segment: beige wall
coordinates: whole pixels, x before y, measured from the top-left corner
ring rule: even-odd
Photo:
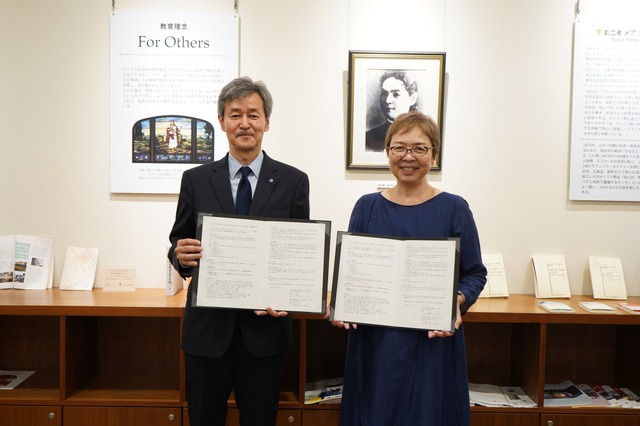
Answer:
[[[533,254],[565,254],[573,294],[591,294],[586,258],[590,255],[621,257],[630,295],[640,295],[640,203],[568,202],[572,35],[575,0],[373,0],[239,0],[241,21],[240,73],[266,81],[277,102],[263,146],[273,156],[308,171],[311,180],[312,218],[332,220],[333,231],[345,229],[352,206],[361,194],[375,191],[378,183],[393,180],[387,172],[345,171],[346,85],[348,50],[447,51],[447,91],[445,101],[443,171],[429,176],[436,187],[465,196],[474,212],[480,232],[484,253],[503,253],[511,293],[534,293],[530,259]],[[175,211],[176,195],[109,194],[109,23],[112,2],[105,0],[62,0],[51,2],[32,0],[5,0],[0,18],[1,44],[0,115],[3,125],[0,155],[0,234],[50,235],[56,237],[56,284],[60,276],[65,249],[69,244],[100,248],[99,267],[135,266],[139,287],[164,287],[165,250]],[[173,0],[116,0],[116,10],[178,8]],[[184,0],[179,7],[231,11],[233,0]]]

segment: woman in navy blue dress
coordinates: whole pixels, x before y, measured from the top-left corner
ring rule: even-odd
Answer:
[[[486,281],[486,269],[482,262],[478,233],[472,213],[466,201],[459,196],[438,190],[427,182],[427,174],[440,147],[440,132],[433,120],[419,112],[409,112],[398,117],[388,130],[385,143],[390,169],[397,181],[395,187],[381,192],[363,195],[354,206],[349,225],[350,232],[403,237],[421,237],[425,238],[456,237],[460,238],[460,253],[456,329],[456,333],[434,330],[430,331],[352,324],[334,321],[334,325],[349,329],[343,393],[340,416],[340,426],[445,426],[470,425],[468,384],[462,316],[476,300]]]

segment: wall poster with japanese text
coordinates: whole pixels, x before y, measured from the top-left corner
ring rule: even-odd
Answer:
[[[118,11],[111,17],[110,51],[110,193],[178,194],[182,172],[189,168],[220,158],[227,152],[227,143],[217,121],[217,97],[223,86],[238,75],[238,18],[231,13],[132,12]]]
[[[571,134],[571,158],[569,200],[612,201],[640,201],[640,24],[637,19],[640,6],[634,2],[617,0],[607,4],[585,1],[581,2],[575,26],[572,117]]]

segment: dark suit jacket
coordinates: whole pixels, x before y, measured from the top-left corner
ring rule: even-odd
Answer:
[[[192,307],[191,302],[196,286],[192,282],[188,293],[182,331],[182,349],[188,353],[204,357],[217,358],[224,354],[228,348],[238,320],[247,347],[253,356],[260,357],[283,353],[291,342],[291,321],[289,317],[275,318],[268,316],[257,316],[254,311]],[[169,252],[169,258],[178,271],[185,277],[192,274],[192,268],[182,268],[174,254],[174,250],[179,239],[196,237],[198,213],[216,213],[235,214],[235,209],[230,184],[227,155],[223,159],[187,170],[183,174],[175,221],[170,237],[172,246]],[[293,167],[272,159],[265,155],[249,213],[250,216],[309,219],[309,180],[305,173]]]

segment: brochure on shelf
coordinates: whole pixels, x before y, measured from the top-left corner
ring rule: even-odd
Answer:
[[[590,405],[592,399],[582,391],[570,380],[567,380],[558,384],[544,384],[544,407],[577,406]]]
[[[590,272],[593,294],[594,299],[610,299],[627,300],[627,293],[622,264],[620,258],[612,258],[589,256],[589,262]]]
[[[618,308],[619,308],[624,311],[631,314],[640,314],[640,304],[636,303],[626,302],[622,302],[617,304]]]
[[[609,403],[606,398],[597,391],[596,388],[591,386],[587,384],[578,384],[577,387],[590,398],[590,406],[597,407],[608,407]],[[597,387],[601,390],[603,388]]]
[[[539,306],[549,312],[554,313],[575,313],[574,309],[568,305],[564,303],[555,301],[539,301],[538,304]]]
[[[343,385],[343,377],[328,379],[315,382],[307,383],[305,393],[305,404],[327,404],[340,403],[341,401]]]
[[[331,306],[331,319],[345,322],[430,330],[440,330],[454,332],[457,304],[457,276],[459,257],[459,240],[455,238],[444,239],[405,239],[392,237],[360,234],[339,231],[337,238]]]
[[[532,262],[535,285],[535,298],[568,298],[571,296],[569,282],[564,255],[538,255],[532,257]]]
[[[500,386],[488,384],[479,384],[469,383],[469,387],[470,403],[490,407],[503,407],[526,408],[536,407],[536,403],[519,387],[515,386]]]
[[[94,285],[96,274],[98,258],[98,248],[77,247],[71,246],[67,248],[64,261],[60,285],[60,290],[92,290]]]
[[[273,218],[200,213],[198,218],[197,237],[201,241],[203,249],[199,265],[195,268],[190,288],[195,288],[192,300],[194,306],[205,308],[210,307],[262,310],[269,306],[278,311],[313,313],[324,313],[326,309],[330,231],[330,221]]]
[[[628,388],[623,388],[615,387],[608,385],[602,385],[602,389],[609,394],[612,398],[610,401],[611,406],[614,406],[624,408],[640,408],[640,397]]]
[[[506,297],[509,295],[503,258],[501,254],[482,254],[483,262],[487,270],[487,281],[482,291],[479,296],[481,298]]]
[[[600,302],[579,302],[579,306],[585,310],[591,313],[602,314],[615,314],[617,310],[604,303]]]
[[[53,281],[54,255],[54,240],[50,238],[22,235],[6,235],[0,237],[0,289],[8,289],[12,288],[28,290],[44,290],[52,287]]]
[[[0,370],[0,390],[10,390],[15,388],[30,376],[36,372],[34,371],[10,371]]]

